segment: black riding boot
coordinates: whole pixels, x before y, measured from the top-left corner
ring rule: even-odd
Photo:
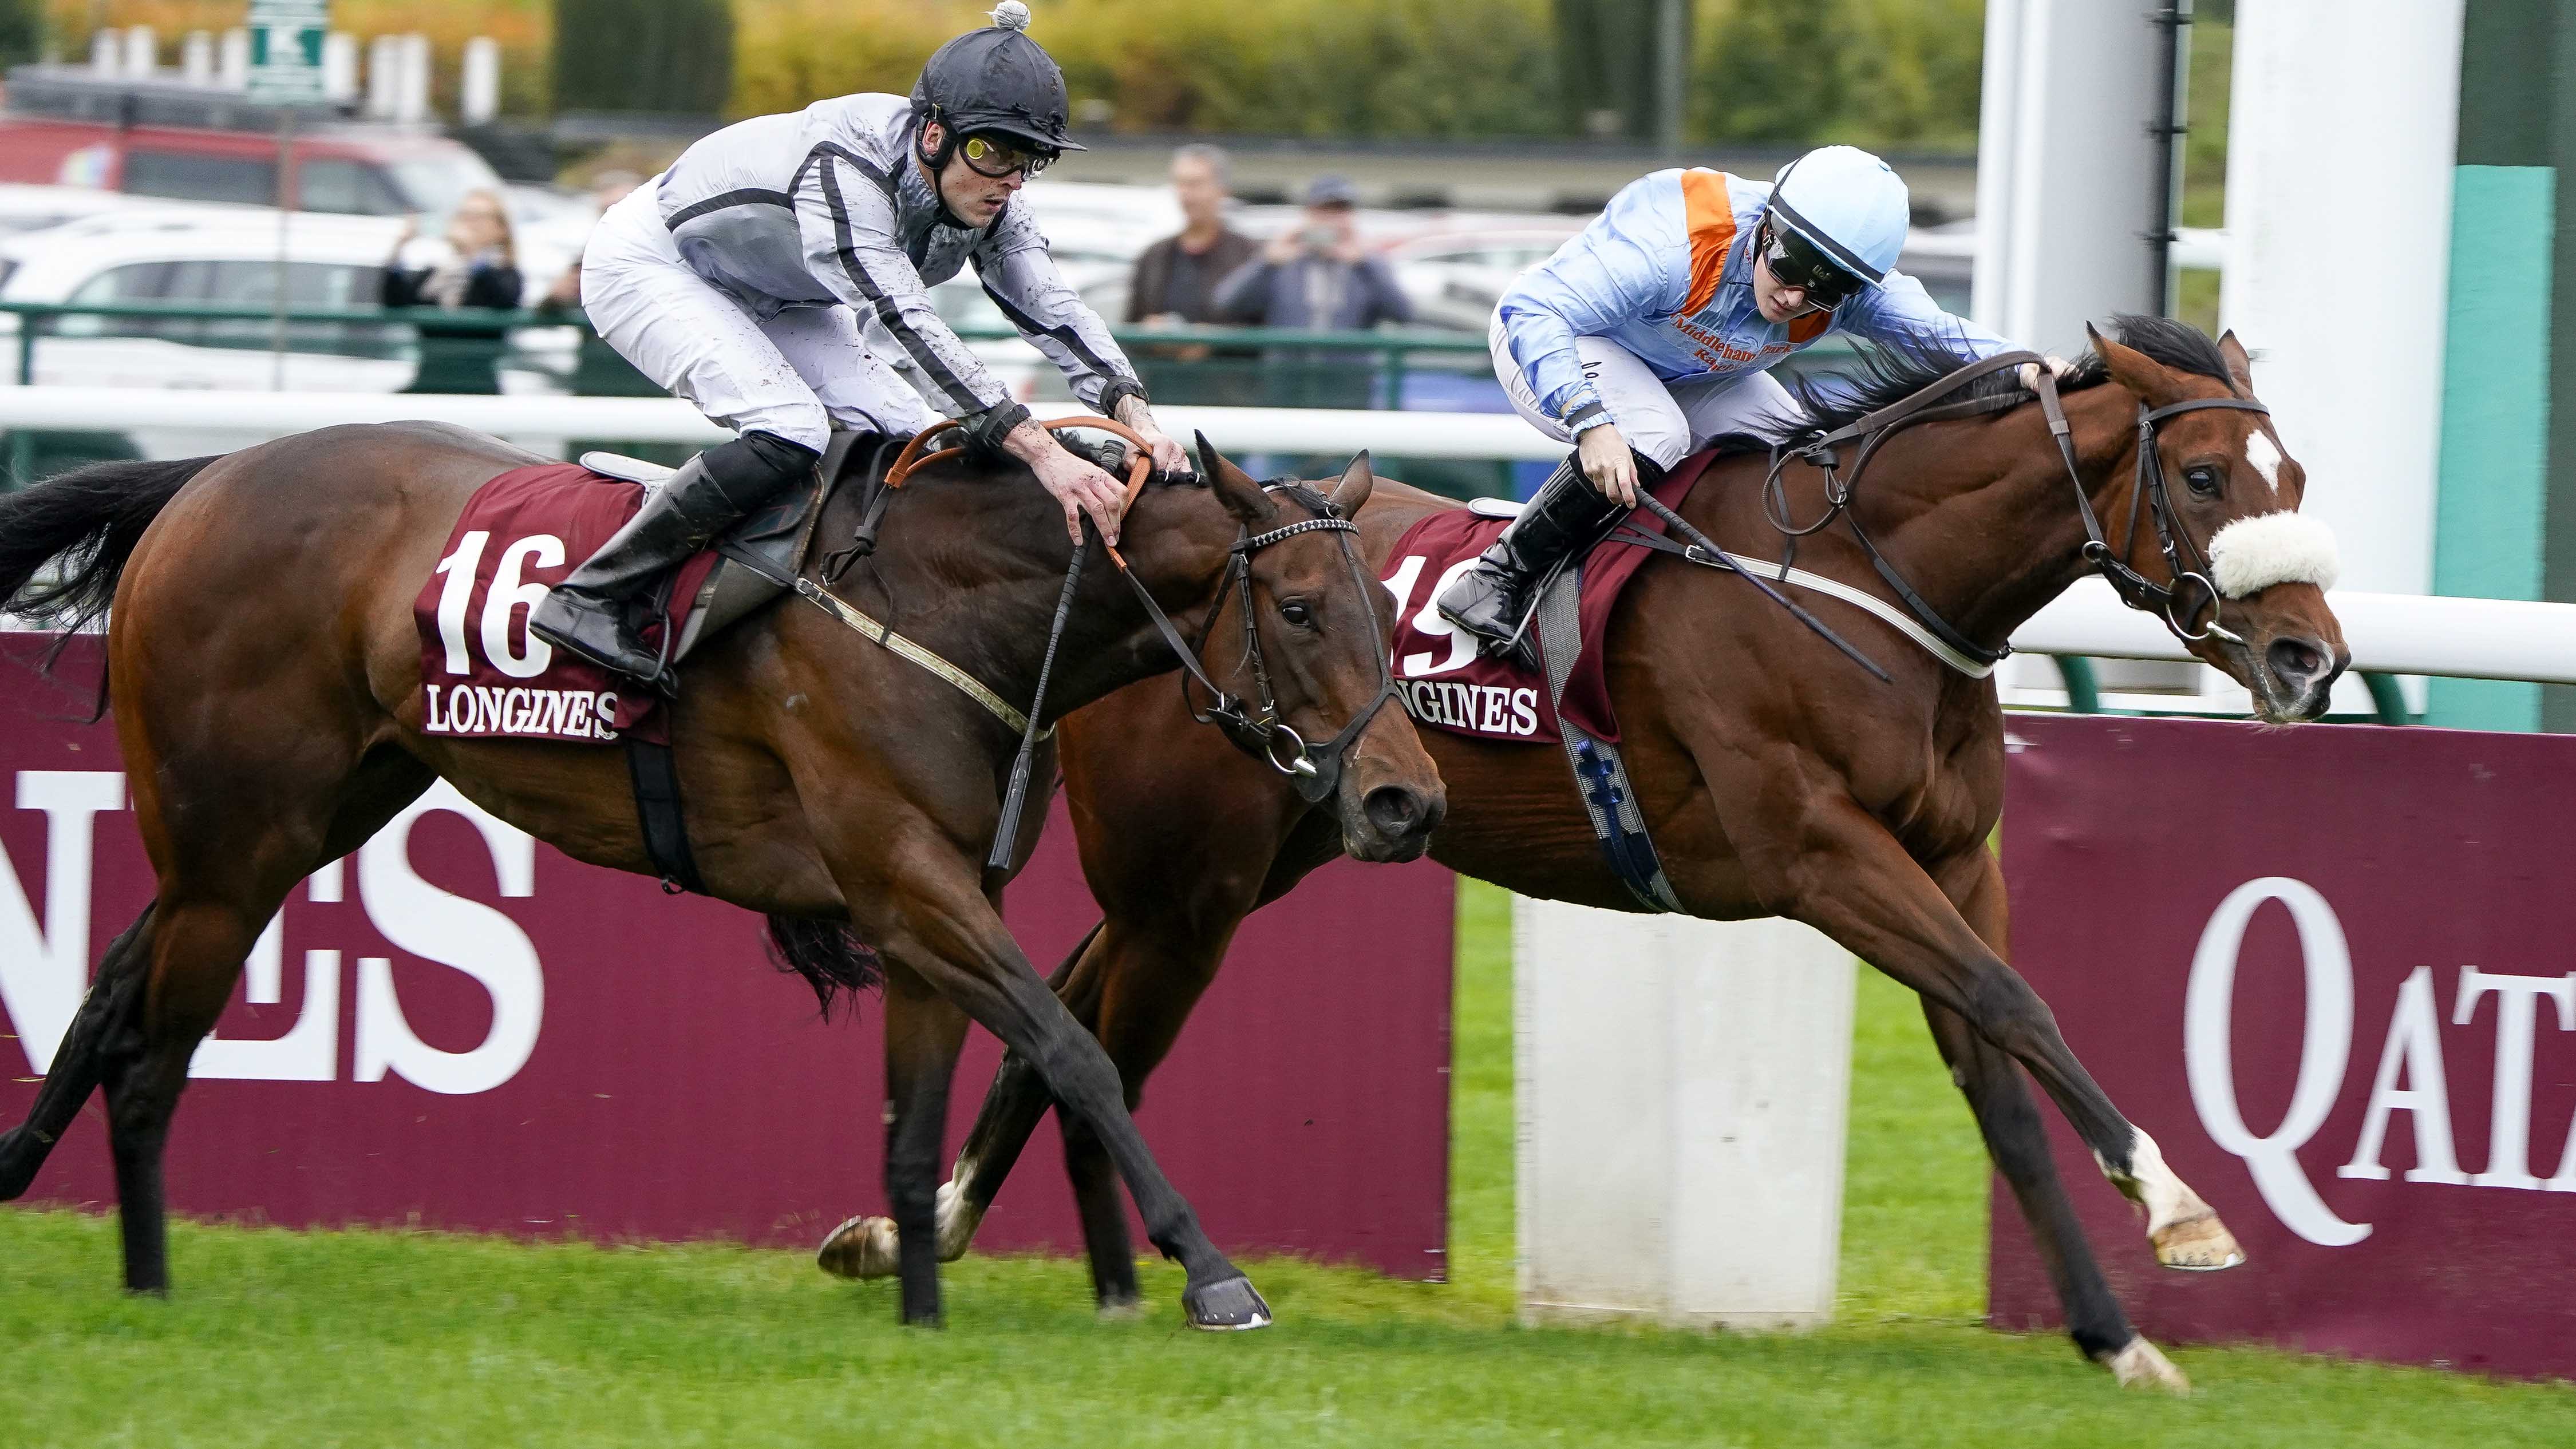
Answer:
[[[1570,455],[1469,571],[1438,597],[1439,614],[1479,637],[1484,654],[1515,656],[1525,667],[1536,667],[1537,659],[1526,629],[1538,585],[1565,561],[1589,551],[1627,518],[1630,508],[1603,497],[1581,474],[1578,458]],[[1661,476],[1661,470],[1641,456],[1636,458],[1641,490]]]
[[[815,453],[766,433],[750,433],[693,457],[665,482],[649,492],[643,506],[609,541],[561,582],[530,612],[529,632],[613,671],[656,685],[664,683],[661,656],[642,640],[632,619],[633,606],[664,571],[683,562],[811,470]]]

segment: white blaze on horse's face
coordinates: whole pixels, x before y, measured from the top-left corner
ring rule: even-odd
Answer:
[[[2247,460],[2275,495],[2279,490],[2279,469],[2284,456],[2265,428],[2256,427],[2249,435],[2245,450]]]

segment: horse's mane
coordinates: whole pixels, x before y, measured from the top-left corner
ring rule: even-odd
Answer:
[[[1783,379],[1794,404],[1758,418],[1752,432],[1734,435],[1719,444],[1728,451],[1766,449],[1776,440],[1840,428],[1928,386],[1976,360],[1946,337],[1919,333],[1890,340],[1860,343],[1854,368]],[[2168,368],[2216,379],[2235,390],[2224,358],[2213,341],[2191,324],[2163,317],[2123,314],[2113,320],[2116,340]],[[2013,369],[1983,375],[1946,396],[1945,401],[2032,396],[2016,381]],[[2082,391],[2110,381],[2107,362],[2089,349],[2057,383],[2060,393]]]

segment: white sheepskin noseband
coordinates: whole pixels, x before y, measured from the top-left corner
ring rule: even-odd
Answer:
[[[2279,583],[2306,582],[2331,590],[2339,575],[2339,557],[2333,533],[2322,521],[2293,512],[2284,511],[2240,518],[2221,528],[2208,549],[2217,587],[2228,599],[2243,599]]]

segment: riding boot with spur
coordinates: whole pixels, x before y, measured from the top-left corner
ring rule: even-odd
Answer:
[[[1579,557],[1611,534],[1628,517],[1631,508],[1604,497],[1583,477],[1577,455],[1569,455],[1471,569],[1438,597],[1439,614],[1479,637],[1482,653],[1509,656],[1528,669],[1539,663],[1527,632],[1538,588],[1564,561]],[[1660,478],[1662,470],[1645,458],[1637,456],[1640,490]]]
[[[660,576],[708,546],[728,528],[802,478],[814,464],[816,453],[769,434],[754,432],[695,456],[648,495],[642,507],[610,540],[555,587],[530,613],[529,632],[610,670],[658,687],[666,683],[661,655],[644,642],[633,619],[635,606]]]

